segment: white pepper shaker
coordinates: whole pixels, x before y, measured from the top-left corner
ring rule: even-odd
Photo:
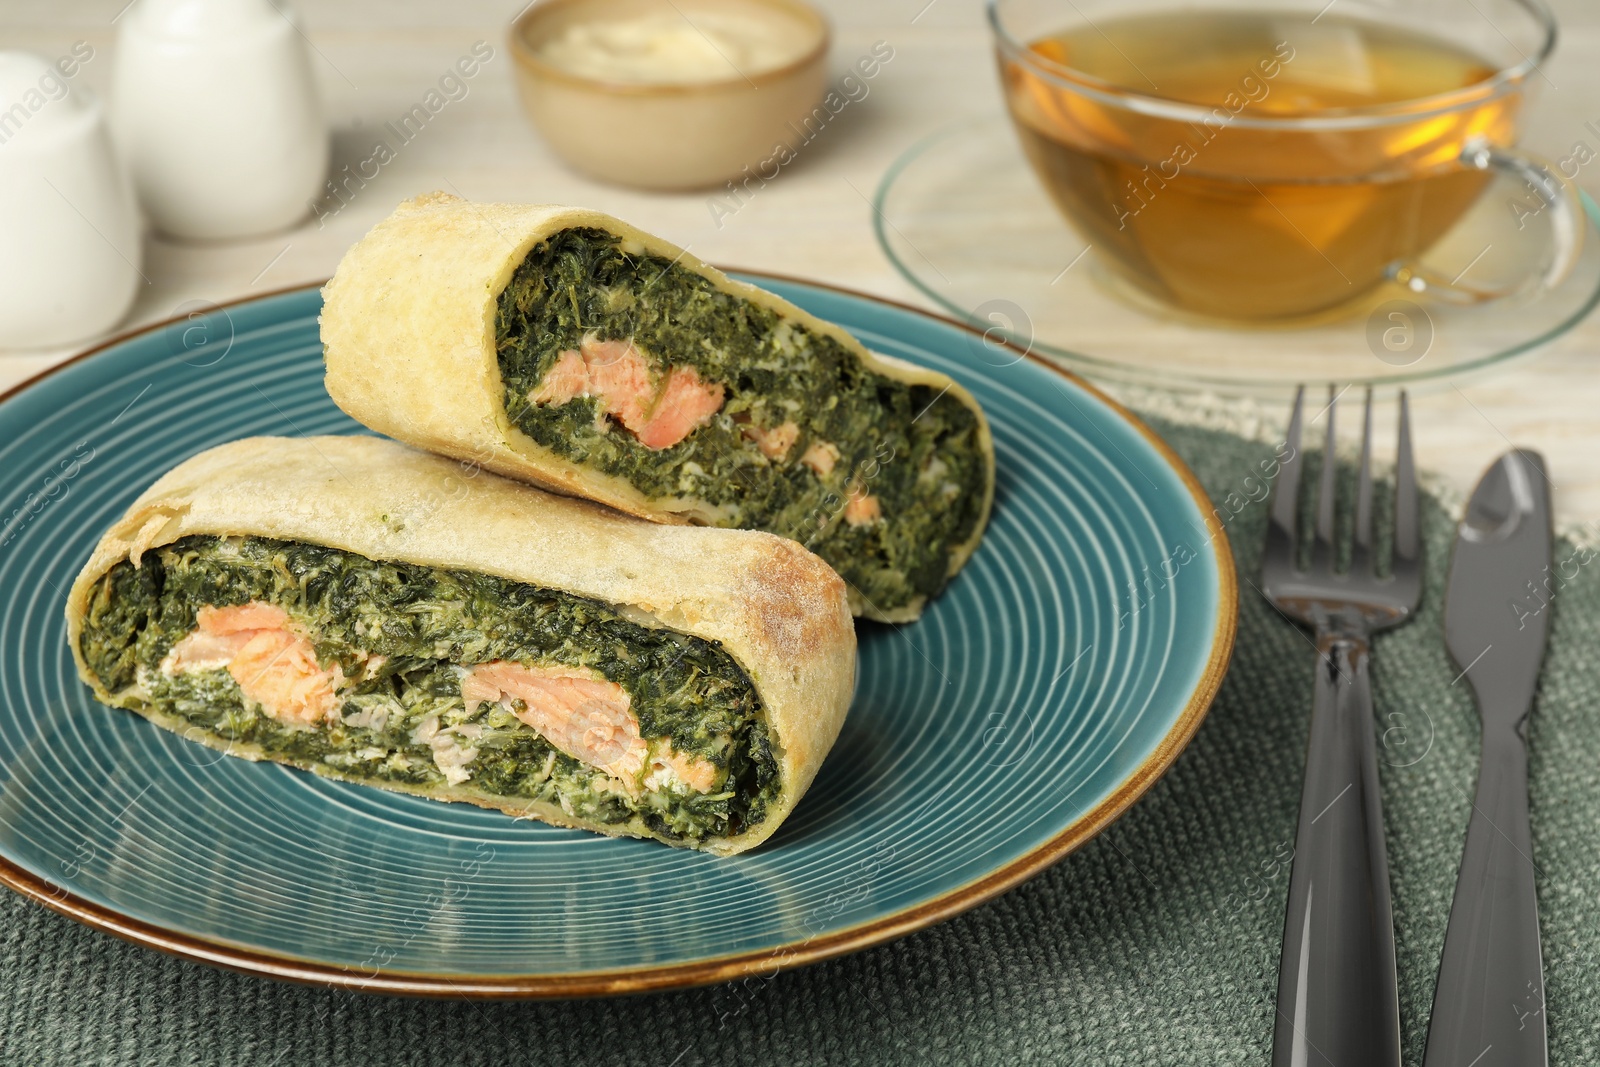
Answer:
[[[88,339],[113,327],[127,312],[142,281],[140,221],[127,176],[118,163],[99,101],[86,91],[72,88],[57,65],[30,53],[0,51],[0,234],[0,348],[29,348],[64,345]]]
[[[325,182],[329,153],[328,131],[304,36],[292,11],[271,0],[139,0],[120,18],[112,95],[112,126],[150,222],[159,230],[180,238],[207,239],[241,238],[283,229],[302,219]]]

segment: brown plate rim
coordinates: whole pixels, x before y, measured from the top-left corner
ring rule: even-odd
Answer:
[[[1154,751],[1108,797],[1045,843],[974,881],[893,914],[820,936],[768,949],[669,965],[575,973],[477,977],[374,969],[368,972],[275,954],[177,932],[138,920],[87,900],[0,856],[0,884],[94,929],[183,958],[243,973],[301,983],[400,995],[489,999],[558,999],[679,989],[753,976],[769,978],[782,971],[883,944],[945,920],[997,896],[1065,858],[1119,817],[1167,771],[1203,721],[1226,673],[1237,631],[1238,582],[1228,537],[1197,477],[1169,445],[1127,408],[1079,376],[1006,341],[1011,350],[1059,374],[1118,414],[1149,442],[1181,479],[1204,517],[1221,582],[1217,622],[1206,667],[1182,713]],[[764,271],[727,268],[741,275],[810,286],[894,307],[977,335],[975,327],[903,302],[813,280]],[[179,315],[118,334],[0,393],[0,404],[58,372],[115,345],[185,320]],[[284,287],[213,305],[218,309],[321,287],[319,282]]]

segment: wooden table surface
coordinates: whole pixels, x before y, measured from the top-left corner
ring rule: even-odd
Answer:
[[[873,239],[869,198],[890,162],[919,138],[959,117],[997,112],[1001,108],[980,0],[819,0],[835,24],[832,63],[839,74],[881,40],[894,52],[862,101],[850,105],[773,181],[733,215],[714,213],[706,194],[649,194],[599,185],[567,171],[530,128],[515,97],[505,32],[522,3],[490,0],[298,0],[333,132],[335,170],[370,156],[376,129],[410,109],[475,42],[486,41],[495,51],[464,99],[452,103],[344,206],[278,235],[226,244],[186,244],[154,235],[146,239],[144,271],[149,280],[120,330],[168,317],[187,301],[224,301],[327,277],[345,249],[403,198],[440,188],[475,200],[577,203],[617,215],[719,264],[809,277],[928,307],[928,302],[895,272]],[[1467,380],[1436,383],[1413,399],[1419,461],[1464,493],[1509,441],[1545,452],[1563,522],[1570,527],[1600,527],[1600,317],[1594,317],[1543,350]],[[1600,142],[1586,124],[1600,121],[1600,7],[1591,0],[1556,0],[1563,38],[1522,144],[1551,159],[1567,155],[1576,141]],[[9,0],[0,11],[0,48],[31,50],[52,59],[85,40],[95,51],[77,81],[105,94],[114,61],[114,22],[127,0]],[[73,354],[58,351],[0,352],[0,390]],[[1246,400],[1212,403],[1242,418],[1281,417]],[[1600,166],[1590,166],[1578,181],[1600,196]],[[1133,397],[1165,407],[1190,407],[1186,398]]]

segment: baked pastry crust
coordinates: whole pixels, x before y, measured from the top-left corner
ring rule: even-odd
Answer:
[[[159,478],[101,539],[68,594],[68,636],[80,675],[102,701],[133,709],[162,726],[245,758],[294,762],[215,735],[148,707],[134,692],[109,693],[82,656],[80,638],[92,588],[114,565],[190,535],[252,535],[331,547],[377,559],[484,573],[608,603],[642,624],[718,641],[748,675],[762,701],[780,773],[780,788],[761,824],[736,837],[705,840],[700,847],[717,854],[739,853],[769,838],[800,799],[838,735],[853,693],[856,643],[844,583],[825,563],[795,542],[762,532],[640,522],[586,501],[546,493],[459,462],[377,438],[365,437],[253,438],[231,442],[194,456]],[[547,822],[615,835],[623,830],[570,817],[556,805],[498,797],[463,786],[429,788],[348,779],[448,800],[462,800]],[[343,777],[320,763],[316,773]]]
[[[943,374],[869,351],[849,333],[758,287],[732,280],[684,250],[603,213],[574,207],[475,203],[439,192],[406,201],[348,251],[323,291],[321,326],[328,392],[343,410],[372,429],[432,452],[478,462],[490,470],[564,494],[587,498],[659,523],[710,522],[713,513],[702,501],[686,498],[648,498],[625,479],[577,464],[532,440],[508,419],[496,347],[496,315],[499,296],[534,245],[569,228],[592,228],[618,235],[625,253],[660,255],[707,278],[720,290],[762,306],[807,329],[835,339],[874,372],[896,380],[943,390],[977,413],[979,445],[987,468],[981,512],[968,541],[951,549],[949,574],[953,576],[974,552],[982,536],[994,496],[994,450],[989,426],[972,394]],[[853,613],[890,622],[912,621],[921,614],[925,596],[890,611],[878,609],[851,590]]]

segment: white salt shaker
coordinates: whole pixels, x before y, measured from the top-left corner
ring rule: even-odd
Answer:
[[[19,52],[0,52],[0,106],[6,109],[0,124],[0,335],[0,348],[29,348],[63,345],[81,341],[112,328],[126,314],[141,282],[141,236],[138,212],[128,180],[118,162],[99,102],[85,90],[71,88],[61,70],[40,56]]]
[[[120,18],[112,96],[112,126],[151,224],[170,235],[198,239],[240,238],[283,229],[302,219],[325,182],[329,155],[328,132],[307,49],[293,12],[271,0],[139,0]]]

